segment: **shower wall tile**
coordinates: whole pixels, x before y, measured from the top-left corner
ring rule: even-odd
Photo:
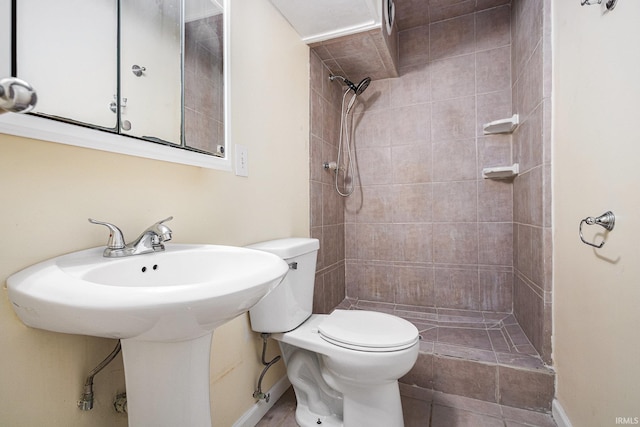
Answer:
[[[513,260],[513,226],[511,222],[505,223],[479,223],[478,227],[479,231],[479,264],[486,265],[495,265],[512,266]]]
[[[389,89],[390,81],[395,80],[396,79],[385,79],[381,80],[372,80],[368,87],[358,98],[358,102],[353,107],[354,115],[359,113],[368,112],[373,112],[377,110],[386,110],[390,104],[389,99]],[[342,97],[341,94],[334,104],[339,110]]]
[[[496,47],[509,46],[511,43],[511,7],[503,1],[504,6],[494,8],[476,13],[476,49],[479,51],[491,49]]]
[[[522,161],[526,166],[525,170],[550,162],[550,159],[545,159],[545,153],[544,134],[546,129],[544,119],[545,109],[545,103],[540,103],[529,115],[523,125],[523,134],[521,135],[519,147],[522,151],[521,155]],[[549,109],[548,104],[546,108]]]
[[[521,224],[514,224],[514,266],[517,272],[522,275],[528,277],[532,277],[533,265],[532,243],[533,227]]]
[[[399,63],[400,67],[405,67],[409,65],[422,64],[427,63],[429,59],[429,26],[420,26],[410,30],[404,31],[399,34]]]
[[[511,0],[477,0],[477,10],[480,11],[496,7],[498,6],[509,5],[511,4]]]
[[[354,264],[352,267],[354,271],[353,279],[357,287],[358,297],[368,301],[377,301],[384,302],[393,301],[395,292],[394,285],[394,269],[386,265],[366,264]]]
[[[393,249],[393,230],[390,224],[356,224],[356,239],[358,243],[356,254],[357,259],[361,260],[384,261],[393,261],[395,256]]]
[[[357,212],[357,215],[353,215],[352,222],[365,223],[388,223],[392,222],[392,211],[388,208],[393,202],[393,189],[391,185],[381,185],[377,186],[358,187],[359,193],[352,196],[346,200],[346,212]],[[356,196],[361,195],[361,197]]]
[[[484,221],[493,222],[511,222],[513,219],[513,185],[509,182],[494,180],[483,180],[478,182],[478,217]]]
[[[389,80],[389,103],[388,107],[392,108],[424,103],[431,101],[431,86],[430,82],[431,76],[429,64],[420,64],[404,67],[400,69],[400,78]]]
[[[338,195],[334,188],[328,185],[322,185],[322,225],[335,225],[344,224],[344,201],[342,197]]]
[[[433,225],[430,223],[415,223],[413,224],[394,224],[392,230],[394,237],[393,249],[396,255],[396,260],[405,263],[414,263],[422,265],[430,265],[433,261],[433,249],[432,245],[433,237]],[[402,286],[402,282],[398,282],[398,286]]]
[[[552,218],[551,206],[552,202],[552,168],[550,163],[546,163],[542,165],[543,171],[543,185],[542,183],[543,191],[543,226],[548,229],[550,229],[552,224],[551,220]],[[547,249],[552,249],[549,245]]]
[[[453,139],[471,138],[475,137],[476,101],[475,96],[466,97],[434,102],[432,108],[432,141],[448,140]]]
[[[434,258],[434,262],[438,263],[461,264],[476,265],[478,262],[478,232],[476,223],[444,223],[436,225],[433,230]]]
[[[542,374],[544,373],[533,371],[529,372],[504,366],[498,366],[498,375],[500,387],[500,404],[521,408],[527,408],[539,411],[550,411],[555,391],[555,376],[551,373]]]
[[[523,173],[514,180],[514,221],[518,223],[531,224],[531,208],[530,204],[532,199],[531,196],[530,180],[531,174]]]
[[[383,110],[376,110],[359,114],[354,114],[352,122],[354,128],[352,140],[358,149],[364,149],[376,147],[385,147],[390,145],[391,135],[391,121],[388,112]]]
[[[497,385],[496,366],[487,364],[481,364],[459,359],[440,357],[435,357],[433,361],[434,383],[434,389],[451,394],[460,395],[490,402],[497,402]],[[474,378],[473,382],[468,381],[468,378]]]
[[[324,185],[319,182],[312,181],[310,184],[310,223],[311,227],[321,227],[323,224],[323,205],[322,201],[323,189]]]
[[[529,180],[528,184],[530,188],[529,193],[531,198],[530,203],[531,220],[529,224],[536,226],[543,226],[543,214],[544,210],[543,201],[543,177],[544,173],[543,166],[540,165],[533,168],[529,171]]]
[[[511,312],[513,307],[513,274],[511,269],[505,270],[497,270],[481,269],[479,272],[479,310],[502,312]]]
[[[433,60],[475,52],[475,14],[471,14],[444,21],[434,23],[430,25],[430,52],[432,61]]]
[[[411,184],[395,185],[392,187],[393,195],[393,205],[389,208],[392,210],[393,220],[396,223],[430,222],[432,218],[432,203],[433,193],[432,184],[428,183],[422,184]]]
[[[476,136],[484,136],[483,125],[486,123],[501,119],[507,118],[512,116],[514,112],[512,106],[512,92],[510,87],[508,89],[495,92],[480,94],[477,95],[477,129]],[[510,138],[510,135],[502,135],[506,138]],[[511,146],[508,142],[506,145]]]
[[[391,147],[377,147],[373,148],[362,148],[357,151],[358,176],[360,184],[364,186],[373,185],[390,184],[393,182],[392,177],[392,170]]]
[[[327,98],[322,98],[322,109],[323,119],[322,124],[323,128],[322,137],[324,141],[333,145],[338,146],[338,140],[340,133],[340,110],[335,107]]]
[[[420,352],[417,360],[414,366],[409,373],[402,377],[399,381],[403,384],[415,385],[421,388],[430,390],[434,388],[434,356],[432,353]]]
[[[512,7],[512,88],[514,109],[520,116],[521,124],[513,136],[515,158],[521,165],[522,173],[514,180],[514,315],[518,318],[531,342],[547,363],[551,363],[551,314],[552,302],[547,300],[552,288],[551,189],[550,121],[551,109],[551,54],[550,13],[549,2],[541,0],[514,0]]]
[[[406,304],[424,306],[432,306],[435,300],[434,295],[434,268],[424,267],[402,266],[404,267],[395,267],[394,272],[395,281],[394,285],[395,294],[394,301],[398,304]]]
[[[310,95],[310,128],[311,134],[322,138],[323,134],[324,125],[323,114],[323,99],[320,92],[316,91],[312,91]]]
[[[437,182],[440,181],[455,181],[476,179],[478,175],[477,168],[477,148],[475,139],[463,139],[459,140],[444,140],[433,142],[433,180]]]
[[[419,144],[395,146],[391,148],[392,164],[392,174],[393,182],[400,184],[411,183],[426,183],[431,181],[432,177],[432,144],[422,143]]]
[[[330,226],[324,225],[323,230],[321,244],[323,247],[322,251],[323,253],[323,258],[325,266],[328,267],[341,262],[344,260],[344,224]]]
[[[439,223],[464,222],[471,223],[476,221],[478,215],[477,210],[477,181],[467,181],[443,182],[433,184],[433,223]]]
[[[356,224],[347,222],[345,225],[345,260],[356,260],[358,255],[357,252],[358,243],[356,239],[357,235],[357,231]]]
[[[480,166],[477,171],[477,178],[483,178],[482,169],[486,167],[502,166],[512,164],[512,159],[511,140],[509,135],[490,135],[477,138],[478,148],[478,162]]]
[[[329,313],[344,299],[345,291],[344,282],[345,284],[345,272],[344,265],[340,264],[329,270],[321,274],[316,274],[315,279],[313,307],[313,312],[324,314]]]
[[[401,7],[397,7],[396,14],[396,20],[400,31],[423,26],[439,21],[454,18],[459,16],[494,8],[501,6],[510,4],[512,0],[408,0],[402,0]]]
[[[477,85],[477,89],[478,93],[483,93],[500,91],[511,88],[511,71],[510,67],[511,63],[510,46],[505,46],[500,48],[482,51],[476,54],[476,63],[477,69],[476,73]]]
[[[464,269],[460,268],[435,268],[435,306],[468,310],[479,310],[479,278],[477,268]]]
[[[475,95],[476,91],[476,54],[471,54],[448,58],[431,62],[430,67],[432,71],[432,80],[431,78],[433,100],[440,100]]]
[[[321,243],[322,239],[322,228],[321,226],[317,226],[315,227],[311,227],[310,232],[310,237],[313,238],[318,239]],[[322,253],[323,252],[319,251],[318,252],[316,267],[316,274],[323,269],[324,263]]]
[[[339,133],[340,105],[335,101],[341,99],[340,86],[328,80],[329,71],[313,51],[310,55],[310,134],[310,211],[311,237],[319,239],[320,243],[316,269],[316,287],[314,291],[314,312],[325,313],[334,308],[344,297],[345,245],[344,200],[333,191],[332,174],[322,167],[323,162],[335,160],[337,155],[337,137]]]
[[[323,176],[325,173],[322,166],[323,151],[323,147],[324,143],[321,138],[314,135],[310,135],[310,148],[309,163],[310,179],[311,181],[322,182],[323,180]]]
[[[400,145],[412,143],[424,143],[430,141],[431,127],[431,105],[426,103],[418,104],[403,106],[386,111],[389,121],[389,140],[392,145]]]
[[[542,0],[514,0],[512,7],[512,29],[514,72],[516,76],[520,75],[525,68],[527,60],[541,40],[543,36],[544,14],[549,14],[549,11],[544,11]]]
[[[518,77],[516,82],[517,90],[517,97],[515,100],[514,105],[521,114],[526,117],[542,102],[543,96],[543,78],[542,74],[543,68],[543,63],[542,46],[538,45],[527,62],[527,66]]]
[[[476,0],[465,0],[454,3],[444,3],[436,1],[431,2],[430,13],[430,22],[436,22],[451,18],[469,14],[475,12]]]
[[[394,34],[390,37],[380,29],[373,29],[311,44],[312,50],[317,52],[318,56],[326,67],[330,69],[332,73],[345,75],[352,80],[356,82],[367,76],[377,80],[397,76],[398,53],[396,48],[398,35]]]

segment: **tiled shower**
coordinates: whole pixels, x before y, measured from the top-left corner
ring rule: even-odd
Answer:
[[[311,123],[310,152],[311,235],[322,241],[317,270],[315,312],[329,312],[346,297],[350,304],[358,303],[387,310],[408,310],[430,314],[454,313],[489,318],[488,313],[512,313],[543,362],[551,364],[551,333],[550,98],[549,0],[499,0],[452,2],[433,1],[397,3],[422,10],[399,11],[399,77],[375,80],[360,97],[353,116],[353,137],[357,166],[355,194],[345,200],[333,190],[332,174],[322,168],[323,161],[336,161],[340,119],[341,86],[328,80],[330,61],[323,62],[316,52],[311,53]],[[482,124],[509,117],[514,113],[520,114],[520,124],[513,134],[484,136]],[[519,163],[520,173],[514,180],[488,180],[482,178],[482,168]],[[367,74],[346,76],[356,82]]]

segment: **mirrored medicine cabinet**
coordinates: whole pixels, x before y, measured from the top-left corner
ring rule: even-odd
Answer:
[[[0,117],[0,132],[175,162],[220,169],[230,169],[226,155],[228,104],[228,0],[56,0],[0,0],[0,13],[9,8],[13,32],[0,36],[0,44],[10,43],[9,48],[0,46],[0,54],[10,51],[10,74],[28,82],[38,91],[38,104],[28,115],[5,114]]]

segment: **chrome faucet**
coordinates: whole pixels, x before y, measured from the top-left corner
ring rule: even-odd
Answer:
[[[89,222],[94,224],[103,225],[109,228],[110,234],[106,249],[104,249],[103,257],[121,257],[137,255],[147,253],[162,251],[165,249],[163,242],[171,240],[172,236],[172,230],[162,223],[172,220],[172,216],[162,220],[157,222],[146,229],[132,242],[125,244],[125,240],[122,231],[116,226],[107,222],[97,221],[89,218]]]

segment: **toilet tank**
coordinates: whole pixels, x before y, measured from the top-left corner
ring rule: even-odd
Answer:
[[[269,252],[279,256],[289,264],[289,270],[280,284],[261,300],[249,311],[252,330],[258,332],[271,333],[286,332],[294,329],[305,321],[312,313],[314,286],[317,255],[319,244],[318,239],[304,238],[287,238],[252,244],[247,248]]]

